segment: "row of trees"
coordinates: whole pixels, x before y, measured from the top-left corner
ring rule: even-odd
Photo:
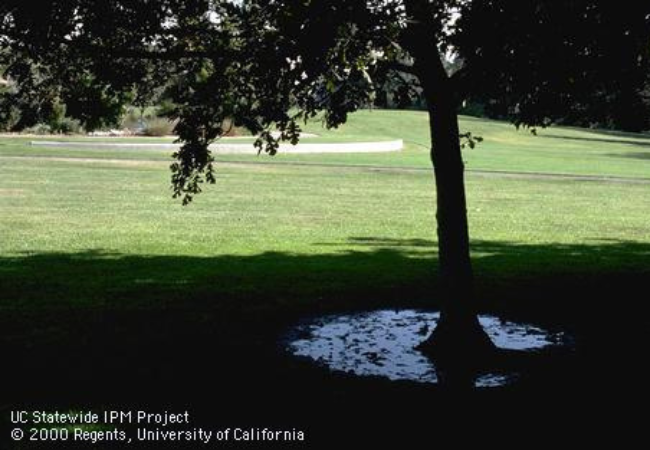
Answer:
[[[56,86],[41,86],[36,97],[33,92],[29,95],[24,95],[22,86],[10,79],[0,84],[0,131],[11,132],[23,132],[41,134],[55,133],[72,134],[102,130],[120,129],[154,136],[172,134],[174,122],[166,118],[174,108],[173,102],[166,94],[171,87],[171,81],[163,82],[159,91],[145,98],[135,90],[116,97],[104,92],[95,91],[92,86],[77,86],[73,92],[64,92]]]
[[[429,347],[438,358],[466,359],[492,347],[476,319],[464,182],[457,116],[460,105],[466,100],[497,102],[516,126],[544,126],[571,116],[633,117],[637,103],[628,101],[647,74],[650,12],[649,2],[613,2],[593,0],[539,1],[503,0],[300,0],[163,0],[155,2],[140,0],[5,0],[0,7],[0,56],[5,72],[19,87],[13,101],[23,106],[44,101],[48,92],[57,92],[73,115],[88,123],[111,114],[113,106],[135,94],[145,99],[166,80],[175,80],[171,94],[175,106],[171,114],[178,122],[175,129],[183,145],[171,170],[175,194],[188,201],[213,179],[213,160],[207,145],[224,133],[223,122],[228,118],[259,135],[258,148],[274,154],[279,140],[298,141],[301,122],[322,113],[326,126],[335,127],[345,122],[348,114],[369,103],[382,89],[403,90],[404,83],[417,82],[430,117],[431,155],[437,190],[437,221],[440,273],[443,291],[431,295],[442,299],[442,317]],[[452,68],[445,64],[448,54],[455,54],[459,64]],[[282,131],[278,139],[270,133],[275,127]]]
[[[116,95],[107,90],[99,89],[93,82],[92,75],[81,72],[72,77],[54,83],[48,67],[44,67],[36,61],[15,53],[9,54],[6,50],[0,54],[0,64],[7,76],[4,83],[0,88],[0,129],[7,131],[20,131],[41,124],[47,125],[55,132],[76,131],[83,124],[90,130],[111,126],[119,122],[123,113],[125,104],[133,100],[133,96],[126,92]]]
[[[489,72],[500,73],[499,77],[486,77],[482,89],[468,91],[463,99],[461,113],[496,119],[516,121],[521,112],[521,93],[511,91],[511,85],[513,64],[522,64],[514,60],[527,60],[527,64],[546,64],[544,81],[539,80],[539,93],[550,96],[550,111],[542,123],[604,128],[636,132],[650,130],[650,63],[643,22],[647,21],[646,7],[639,5],[619,7],[612,3],[600,2],[597,7],[578,1],[576,5],[554,6],[553,11],[541,3],[533,7],[520,5],[518,14],[506,17],[487,8],[480,13],[483,24],[472,24],[473,29],[485,28],[485,38],[501,42],[496,46],[511,54],[511,58],[503,58],[508,54],[490,55],[495,64],[505,64],[490,69]],[[402,74],[396,83],[385,87],[378,94],[376,106],[427,109],[417,78]],[[466,67],[483,51],[476,47],[473,52],[446,53],[445,68],[451,73]],[[550,41],[530,42],[538,35],[536,30],[528,28],[532,23],[536,27],[549,27],[560,33]],[[531,78],[537,76],[539,68],[532,66],[526,75]],[[541,107],[540,99],[534,99],[535,108]],[[585,38],[586,29],[591,30],[589,37]]]
[[[77,73],[53,82],[52,75],[48,73],[49,67],[45,68],[36,61],[23,58],[18,54],[8,55],[0,55],[0,60],[5,62],[4,71],[7,75],[0,87],[0,131],[21,131],[43,127],[53,132],[68,133],[101,129],[118,128],[128,117],[129,112],[138,109],[143,110],[146,106],[157,105],[163,112],[172,108],[168,106],[169,99],[164,95],[172,81],[164,81],[159,88],[152,92],[143,91],[135,86],[123,91],[115,91],[106,86],[97,85],[93,74],[87,73],[82,69]],[[21,61],[13,61],[17,56]]]
[[[174,107],[173,102],[167,94],[173,87],[169,81],[165,84],[166,88],[145,99],[136,92],[115,99],[92,91],[65,100],[56,91],[41,97],[37,102],[24,99],[16,90],[17,86],[10,81],[3,80],[0,84],[0,131],[22,132],[48,132],[67,134],[142,125],[143,111],[153,108],[156,114],[145,117],[153,121],[170,134],[172,125],[164,119]],[[622,83],[616,78],[611,79],[612,86],[595,88],[587,102],[574,99],[566,104],[565,113],[552,119],[554,124],[634,132],[650,131],[650,67],[646,68],[644,60],[633,67],[636,74]],[[427,106],[419,80],[401,71],[398,81],[384,86],[368,101],[366,108],[409,109],[426,110]],[[473,94],[464,100],[459,110],[461,114],[493,119],[511,121],[516,115],[517,105],[512,105],[504,98],[489,98],[484,94]]]
[[[614,130],[632,132],[646,132],[650,130],[650,67],[645,67],[647,61],[643,61],[633,67],[634,74],[622,78],[616,77],[611,78],[608,83],[593,87],[592,91],[584,94],[590,97],[586,99],[572,98],[565,100],[566,109],[563,114],[549,119],[549,123],[562,125]],[[462,113],[475,116],[501,120],[511,120],[516,113],[517,106],[509,104],[504,98],[488,98],[484,95],[474,95],[463,104]]]

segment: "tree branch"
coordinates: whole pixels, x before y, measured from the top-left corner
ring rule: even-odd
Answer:
[[[392,61],[386,64],[386,68],[399,72],[402,72],[418,77],[419,74],[414,65],[408,65],[404,63],[397,61]]]

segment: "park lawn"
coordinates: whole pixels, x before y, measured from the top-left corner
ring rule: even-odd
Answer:
[[[461,120],[461,131],[470,131],[486,140],[475,149],[464,151],[468,171],[504,171],[640,178],[650,178],[650,136],[646,135],[561,127],[537,130],[537,137],[525,130],[517,130],[507,123],[463,116]],[[430,166],[428,154],[429,138],[427,113],[419,111],[400,111],[370,110],[352,114],[346,124],[335,130],[325,130],[319,120],[305,125],[306,131],[320,136],[304,140],[311,143],[354,142],[368,142],[404,139],[405,150],[399,153],[377,154],[279,154],[274,157],[246,155],[216,155],[218,160],[275,163],[292,162],[343,165],[362,165],[419,168],[425,169]],[[171,150],[153,150],[31,147],[28,143],[36,138],[6,138],[0,138],[0,156],[17,156],[139,159],[169,161]],[[110,142],[171,142],[170,138],[153,139],[149,138],[111,138]],[[98,143],[101,138],[56,138]],[[248,142],[248,140],[233,140],[229,142]]]
[[[140,310],[159,311],[181,308],[225,317],[240,314],[271,316],[381,307],[436,307],[435,193],[426,150],[409,144],[404,152],[387,155],[281,155],[277,157],[219,157],[217,182],[186,208],[170,197],[168,159],[164,152],[30,147],[21,139],[2,138],[0,144],[0,310],[9,314],[1,324],[9,343],[74,339],[70,321],[80,311]],[[644,278],[650,269],[647,182],[505,175],[470,171],[467,176],[468,208],[480,297],[497,310],[507,298],[509,314],[550,287],[588,278],[616,287],[608,278],[638,274]],[[469,166],[489,169],[490,157],[498,170],[516,171],[522,160],[531,162],[521,171],[546,172],[646,178],[649,160],[627,158],[627,152],[639,152],[647,140],[641,136],[616,136],[581,130],[556,129],[564,138],[542,138],[518,132],[506,124],[464,118],[489,140],[477,150],[466,153]],[[423,113],[372,111],[353,116],[348,125],[368,122],[357,135],[386,128],[389,117],[425,120]],[[625,141],[609,144],[576,139],[586,136]]]
[[[425,301],[435,296],[435,195],[432,177],[428,171],[380,170],[364,167],[310,166],[220,163],[217,181],[188,208],[170,197],[167,163],[156,158],[150,160],[18,158],[2,157],[0,168],[0,310],[55,308],[163,308],[197,304],[218,308],[328,307],[330,299],[335,306],[356,307]],[[471,227],[479,282],[489,287],[519,279],[570,273],[601,273],[649,270],[648,184],[508,177],[469,173],[467,183]],[[349,300],[357,295],[358,304]]]
[[[562,127],[538,129],[536,136],[526,130],[518,130],[510,123],[460,116],[460,132],[470,132],[485,139],[475,150],[467,149],[464,153],[467,169],[472,170],[510,171],[650,178],[650,136],[646,135]],[[318,155],[318,162],[419,167],[429,167],[428,149],[430,145],[427,113],[418,111],[389,111],[376,110],[359,112],[351,116],[349,121],[339,129],[330,132],[339,135],[352,134],[356,136],[368,135],[389,139],[404,139],[405,151],[399,154],[351,155]],[[297,161],[316,161],[306,155],[293,155],[278,155],[277,160]],[[311,124],[307,129],[311,132],[318,133],[318,124]]]

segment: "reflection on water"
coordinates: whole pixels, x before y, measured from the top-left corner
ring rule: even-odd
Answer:
[[[430,334],[439,318],[439,313],[424,312],[413,310],[383,310],[344,316],[328,316],[297,326],[295,337],[289,344],[289,351],[297,356],[310,358],[332,369],[362,376],[382,376],[394,380],[407,380],[428,383],[438,383],[435,363],[414,348]],[[505,321],[493,316],[482,316],[478,319],[495,344],[502,349],[528,351],[540,350],[550,346],[561,345],[567,340],[563,333],[551,333],[534,326]],[[516,374],[496,374],[491,373],[478,376],[475,383],[476,387],[493,387],[511,383]]]

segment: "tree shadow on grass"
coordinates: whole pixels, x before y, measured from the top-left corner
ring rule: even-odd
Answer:
[[[4,374],[0,408],[88,405],[99,408],[109,405],[191,405],[198,414],[217,421],[269,424],[269,420],[309,427],[329,408],[338,409],[342,427],[353,413],[378,414],[386,408],[414,408],[441,399],[432,387],[331,374],[288,357],[277,342],[288,326],[305,316],[382,308],[436,308],[435,243],[425,240],[352,237],[345,252],[303,255],[272,252],[249,256],[227,255],[212,257],[126,255],[97,251],[69,254],[38,254],[0,258],[0,351],[10,367]],[[643,301],[650,273],[650,244],[624,241],[596,242],[581,245],[530,245],[502,242],[477,242],[473,244],[481,309],[509,318],[568,331],[577,338],[577,355],[559,372],[550,368],[507,392],[515,392],[515,399],[547,399],[549,385],[555,402],[597,390],[601,399],[613,395],[602,383],[637,394],[648,373],[642,361],[650,340],[650,324]],[[289,405],[288,415],[276,413],[278,404]],[[490,408],[494,394],[490,394],[484,408]],[[315,248],[328,249],[328,243],[318,243]],[[404,420],[416,417],[401,411]]]

